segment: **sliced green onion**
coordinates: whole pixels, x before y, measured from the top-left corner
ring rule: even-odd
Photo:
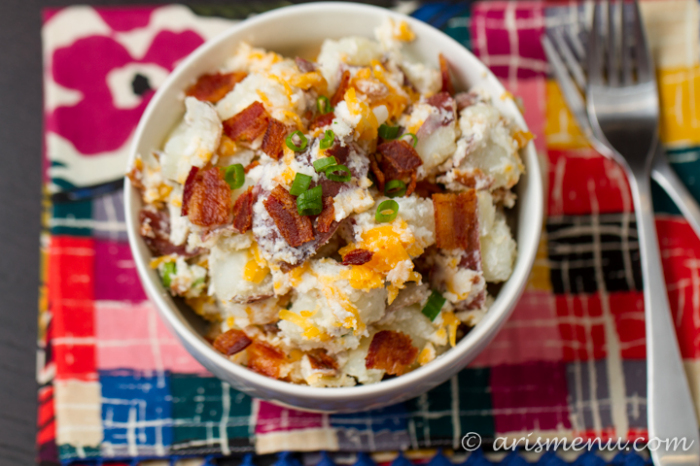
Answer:
[[[308,141],[306,137],[304,136],[302,132],[297,130],[291,134],[286,138],[286,145],[292,150],[296,152],[300,152],[304,150],[307,146]],[[295,136],[299,138],[300,142],[298,146],[294,142],[294,138]]]
[[[385,190],[385,196],[392,198],[398,197],[402,197],[406,194],[407,188],[406,183],[400,180],[392,180],[387,183]]]
[[[337,164],[336,158],[332,156],[330,157],[325,157],[314,161],[313,166],[316,171],[320,173],[324,171],[328,168],[332,166]]]
[[[425,306],[422,310],[422,313],[432,321],[437,317],[446,301],[446,297],[445,299],[439,291],[433,290]]]
[[[172,281],[172,277],[177,273],[176,262],[168,262],[164,264],[162,277],[162,281],[165,287],[168,288],[170,287]]]
[[[202,284],[204,284],[205,280],[205,278],[204,277],[200,277],[193,282],[191,287],[194,288]]]
[[[412,133],[406,133],[402,135],[400,139],[402,139],[406,137],[406,136],[410,136],[411,137],[413,141],[412,144],[414,148],[417,145],[418,139],[416,135]]]
[[[317,215],[321,213],[323,205],[322,196],[322,186],[317,186],[304,192],[297,197],[297,204],[298,214],[307,216],[312,215]]]
[[[392,200],[386,200],[379,205],[375,214],[375,220],[379,223],[384,223],[393,221],[396,217],[398,213],[399,209],[399,205],[396,201]]]
[[[327,168],[324,172],[327,178],[332,181],[345,182],[349,182],[351,179],[351,172],[347,166],[343,165],[334,165]],[[336,174],[342,172],[345,174]]]
[[[232,190],[242,187],[245,181],[245,173],[244,168],[242,164],[233,164],[225,168],[224,179]]]
[[[399,133],[400,127],[398,126],[390,126],[386,124],[382,124],[378,129],[378,133],[381,138],[387,140],[392,140],[397,138]]]
[[[317,99],[317,106],[318,110],[321,114],[325,114],[330,113],[333,109],[331,106],[330,100],[327,97],[323,96],[319,96]]]
[[[291,187],[290,192],[293,196],[298,196],[305,192],[308,188],[312,180],[312,177],[301,173],[297,173]]]
[[[333,131],[329,129],[325,131],[324,136],[321,140],[320,143],[320,148],[322,149],[326,149],[330,148],[333,144],[335,140],[335,135]]]

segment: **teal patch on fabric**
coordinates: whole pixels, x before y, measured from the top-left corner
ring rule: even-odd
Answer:
[[[655,213],[662,213],[676,215],[681,215],[680,210],[664,189],[659,186],[656,182],[652,180],[651,190],[652,194],[652,199]]]
[[[94,447],[81,447],[80,450],[73,446],[68,444],[58,446],[59,453],[59,457],[62,461],[84,459],[101,457],[100,456],[101,453],[100,448]]]
[[[203,377],[196,375],[172,374],[170,380],[173,407],[172,413],[174,433],[172,450],[185,450],[189,448],[210,446],[215,448],[221,444],[222,438],[227,440],[232,449],[238,451],[246,451],[250,445],[250,419],[252,412],[252,398],[232,388],[227,384],[214,377]],[[225,432],[222,432],[221,426],[225,426]]]
[[[421,447],[444,445],[452,445],[455,439],[459,442],[462,436],[469,432],[479,433],[483,437],[493,436],[495,432],[495,426],[492,411],[492,402],[490,390],[490,368],[468,368],[461,371],[458,375],[425,394],[406,402],[410,415],[409,422],[409,430],[415,437]],[[436,442],[437,439],[443,439],[443,442]]]
[[[92,200],[86,200],[77,202],[53,204],[51,209],[50,230],[51,234],[56,235],[85,236],[92,236]]]

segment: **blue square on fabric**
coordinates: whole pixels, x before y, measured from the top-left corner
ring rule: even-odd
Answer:
[[[165,454],[173,439],[172,416],[172,400],[169,377],[165,374],[145,374],[128,370],[101,372],[100,377],[102,400],[102,420],[104,432],[102,447],[104,453],[114,456],[129,455],[160,455]]]

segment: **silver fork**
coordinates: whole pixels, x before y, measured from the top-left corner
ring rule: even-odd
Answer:
[[[588,45],[587,71],[588,75],[587,100],[588,114],[593,134],[612,149],[612,158],[620,164],[627,173],[634,202],[641,255],[646,324],[648,377],[647,382],[647,408],[649,437],[663,440],[684,438],[691,443],[689,449],[665,447],[651,452],[653,462],[658,466],[675,465],[698,465],[700,461],[700,443],[697,420],[672,321],[657,239],[651,195],[650,173],[658,142],[659,108],[654,69],[637,3],[626,4],[616,1],[596,5]],[[605,21],[603,7],[607,10]]]
[[[579,127],[597,152],[610,158],[613,158],[612,150],[607,143],[597,138],[590,125],[585,100],[581,93],[586,91],[587,82],[582,63],[585,59],[584,46],[579,39],[569,27],[550,29],[542,38],[542,44],[552,71],[558,83],[568,107],[577,121]],[[670,165],[663,149],[659,143],[656,151],[651,169],[651,176],[669,195],[694,230],[696,235],[700,236],[700,206]]]

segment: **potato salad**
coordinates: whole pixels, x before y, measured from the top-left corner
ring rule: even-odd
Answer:
[[[518,250],[504,213],[517,199],[512,191],[524,169],[519,152],[533,136],[506,119],[478,88],[456,93],[450,78],[450,63],[436,51],[435,67],[407,60],[405,47],[416,38],[408,23],[388,20],[375,31],[375,38],[353,37],[324,41],[317,56],[288,58],[243,42],[226,62],[195,80],[182,94],[183,116],[162,147],[138,156],[128,176],[141,195],[140,228],[164,287],[211,323],[210,340],[214,348],[232,361],[271,378],[318,387],[340,387],[376,383],[429,364],[456,344],[487,311],[500,282],[509,279]]]

